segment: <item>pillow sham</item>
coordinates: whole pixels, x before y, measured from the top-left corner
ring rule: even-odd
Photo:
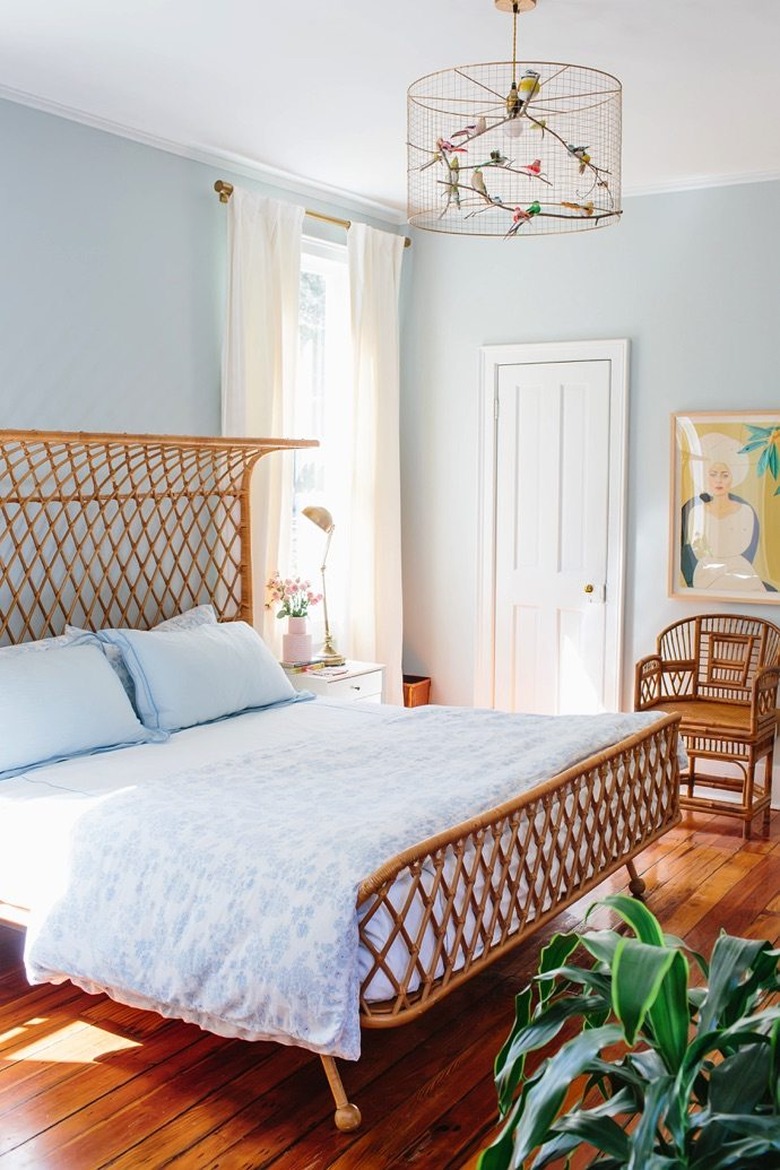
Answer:
[[[11,657],[32,652],[44,652],[70,644],[78,637],[86,632],[72,628],[67,628],[66,633],[32,641],[27,641],[6,646],[0,648],[0,660],[7,657]]]
[[[213,605],[206,603],[191,608],[158,623],[152,629],[156,631],[177,629],[182,630],[191,629],[206,624],[217,625],[217,617]]]
[[[163,740],[168,736],[147,729],[138,719],[118,679],[96,638],[88,634],[44,652],[0,657],[0,780],[49,763],[138,743]]]
[[[246,622],[205,624],[190,630],[137,631],[124,629],[100,631],[98,638],[120,649],[135,686],[135,704],[141,720],[147,727],[170,732],[244,711],[295,699],[297,694],[282,668],[257,632]]]

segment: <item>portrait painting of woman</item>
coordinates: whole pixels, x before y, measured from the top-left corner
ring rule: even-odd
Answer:
[[[774,482],[758,470],[757,444],[751,444],[751,435],[757,428],[728,416],[717,416],[716,425],[705,425],[701,414],[674,417],[676,540],[677,557],[673,558],[671,595],[694,594],[716,598],[752,600],[758,603],[780,602],[780,581],[774,578],[772,558],[767,556],[767,543],[780,539],[780,497],[774,497]]]

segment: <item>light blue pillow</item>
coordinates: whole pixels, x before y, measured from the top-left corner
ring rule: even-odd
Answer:
[[[0,656],[0,780],[30,769],[76,756],[167,738],[144,727],[138,719],[116,675],[96,639],[88,634],[44,652]]]
[[[217,619],[215,609],[209,602],[189,609],[159,623],[152,629],[156,631],[171,630],[187,630],[205,624],[217,624]],[[107,658],[118,677],[131,702],[135,703],[135,695],[133,679],[126,665],[120,648],[107,642],[102,643]],[[62,639],[71,640],[78,636],[92,633],[81,628],[68,625]],[[39,646],[39,643],[26,643],[28,647]],[[60,639],[49,639],[46,641],[57,641]]]
[[[142,721],[149,728],[171,731],[211,721],[249,709],[260,708],[296,699],[297,693],[281,667],[256,631],[244,621],[218,624],[207,624],[188,630],[135,631],[127,629],[102,631],[97,635],[102,641],[119,647],[135,685],[135,704]]]

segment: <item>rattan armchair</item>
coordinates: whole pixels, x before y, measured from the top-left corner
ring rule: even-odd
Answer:
[[[681,713],[680,729],[690,764],[682,775],[681,807],[721,812],[743,820],[743,836],[749,838],[753,820],[761,813],[764,833],[769,829],[773,755],[777,723],[777,697],[780,674],[780,628],[768,621],[735,614],[706,614],[683,619],[664,629],[657,639],[657,652],[636,663],[634,709]],[[699,761],[719,761],[729,767],[707,772],[699,771]],[[758,776],[755,769],[762,759],[765,763]]]

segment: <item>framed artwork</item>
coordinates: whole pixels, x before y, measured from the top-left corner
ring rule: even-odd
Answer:
[[[671,535],[669,596],[688,599],[700,598],[758,604],[780,603],[780,410],[744,412],[701,412],[672,414],[672,481],[670,531]]]

